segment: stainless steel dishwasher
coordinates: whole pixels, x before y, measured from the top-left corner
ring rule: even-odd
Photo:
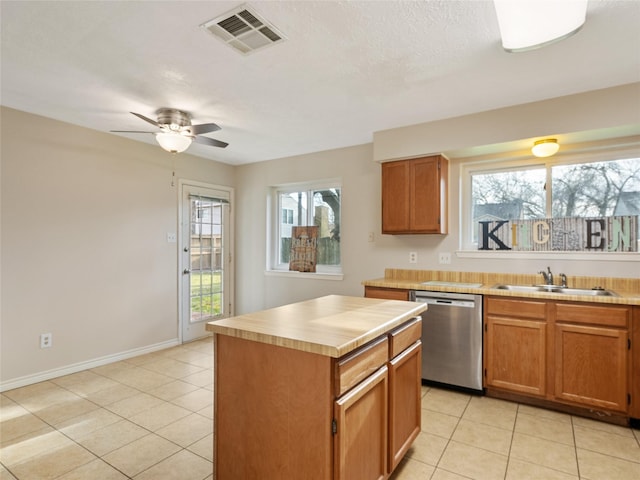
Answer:
[[[429,308],[422,314],[422,378],[426,381],[449,385],[482,393],[482,296],[480,295],[426,291],[412,291],[412,300],[427,303]]]

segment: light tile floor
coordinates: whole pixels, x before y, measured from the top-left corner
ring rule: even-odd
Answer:
[[[18,479],[101,480],[137,479],[142,480],[204,480],[212,478],[212,348],[210,338],[5,392],[0,395],[0,480]],[[640,431],[514,403],[423,386],[422,411],[422,432],[393,476],[392,480],[454,480],[459,479],[560,480],[640,480]]]

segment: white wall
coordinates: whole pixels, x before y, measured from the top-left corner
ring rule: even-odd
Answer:
[[[579,132],[609,130],[614,127],[623,135],[631,135],[630,131],[640,134],[640,82],[509,107],[463,116],[382,131],[374,133],[374,160],[379,161],[397,159],[511,142],[534,137],[559,136],[561,144],[564,134],[575,134],[572,138],[580,138]]]
[[[167,232],[177,232],[178,192],[171,184],[174,158],[160,148],[2,107],[1,183],[1,339],[0,378],[3,383],[20,378],[146,347],[175,342],[178,336],[177,309],[177,246],[167,242]],[[234,169],[227,165],[183,154],[175,158],[177,177],[230,186],[234,185]],[[53,333],[53,348],[39,349],[39,335],[47,332]]]
[[[237,314],[328,294],[336,293],[361,296],[363,292],[360,281],[379,275],[387,259],[375,258],[375,245],[367,241],[368,232],[373,230],[380,239],[380,165],[372,161],[372,144],[358,146],[242,166],[237,169],[236,214],[236,262],[237,280],[236,296]],[[290,183],[327,179],[342,178],[341,239],[348,239],[341,244],[344,277],[343,281],[265,275],[267,235],[266,214],[270,187]]]

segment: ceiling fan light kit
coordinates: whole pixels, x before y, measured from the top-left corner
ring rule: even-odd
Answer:
[[[556,138],[551,138],[549,139],[544,139],[536,141],[534,143],[532,150],[533,155],[540,158],[549,157],[557,153],[560,147]]]
[[[582,27],[586,18],[587,0],[494,0],[495,7],[502,39],[503,48],[508,52],[523,52],[540,48],[567,38],[578,32]]]
[[[162,132],[154,134],[159,145],[165,150],[171,153],[180,153],[186,150],[191,144],[193,140],[189,137],[176,132]]]

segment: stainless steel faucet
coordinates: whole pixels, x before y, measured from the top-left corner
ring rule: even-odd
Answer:
[[[553,285],[554,283],[553,275],[550,269],[550,267],[547,267],[547,272],[543,271],[538,272],[538,273],[543,275],[544,280],[546,285]]]

